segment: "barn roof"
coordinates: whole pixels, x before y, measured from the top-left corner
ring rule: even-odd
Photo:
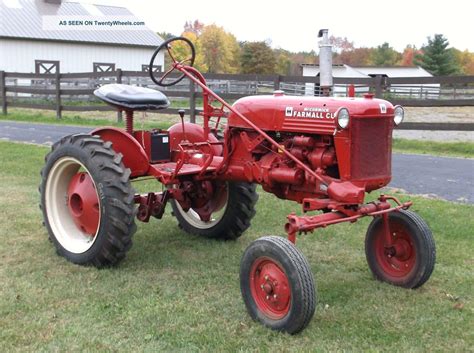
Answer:
[[[88,16],[92,15],[117,16],[134,16],[128,9],[121,7],[83,4],[76,2],[63,2],[59,4],[47,3],[42,0],[2,0],[0,4],[0,37],[6,38],[27,39],[51,41],[74,42],[145,47],[156,47],[162,43],[163,39],[147,27],[143,30],[75,30],[43,30],[42,16]]]

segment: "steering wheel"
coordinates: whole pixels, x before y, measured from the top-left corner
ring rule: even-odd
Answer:
[[[149,73],[151,80],[159,86],[163,86],[165,87],[174,85],[180,82],[185,76],[185,74],[183,74],[176,79],[170,82],[163,82],[169,75],[171,73],[176,70],[176,66],[179,64],[183,64],[189,61],[189,66],[193,66],[196,57],[195,53],[195,49],[193,43],[188,39],[184,37],[175,37],[169,39],[165,41],[156,49],[151,58],[149,69]],[[156,57],[160,51],[165,48],[169,55],[172,61],[172,67],[163,74],[158,78],[155,77],[153,70],[154,62]],[[191,57],[186,58],[182,60],[178,60],[172,53],[172,47],[170,44],[176,41],[182,41],[188,45],[191,51]]]

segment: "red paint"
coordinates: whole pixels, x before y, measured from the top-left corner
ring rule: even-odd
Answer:
[[[382,227],[379,227],[378,231],[374,239],[375,256],[377,261],[389,280],[399,280],[408,276],[413,269],[416,263],[416,253],[412,236],[410,230],[406,228],[405,224],[394,219],[390,219],[387,214],[382,223]],[[386,237],[391,237],[388,243]],[[388,234],[385,227],[389,227]]]
[[[143,146],[133,136],[120,129],[112,127],[104,127],[92,131],[91,134],[100,136],[102,140],[112,142],[112,147],[116,153],[122,153],[124,165],[131,170],[131,176],[134,177],[142,176],[147,174],[149,167],[149,158],[146,153]]]
[[[250,273],[250,287],[252,296],[258,309],[266,316],[272,319],[277,320],[284,318],[289,312],[291,305],[291,290],[288,279],[280,264],[269,258],[265,257],[260,257],[252,265]]]
[[[131,131],[131,135],[117,129],[107,128],[94,131],[105,140],[114,142],[113,148],[124,155],[124,164],[132,170],[132,177],[151,175],[167,186],[174,185],[179,191],[173,192],[170,197],[179,196],[182,205],[189,205],[198,200],[205,201],[202,196],[193,192],[189,185],[194,185],[194,189],[199,189],[203,181],[242,181],[260,184],[265,191],[270,192],[282,199],[291,200],[301,203],[304,211],[324,211],[323,215],[298,217],[289,215],[288,236],[294,241],[297,233],[340,222],[354,221],[363,216],[391,212],[411,204],[406,203],[391,207],[386,197],[373,206],[364,204],[365,193],[378,189],[388,184],[391,178],[391,150],[394,110],[392,103],[366,95],[362,98],[304,97],[286,96],[281,93],[271,95],[240,98],[232,107],[208,88],[204,76],[194,68],[175,61],[172,68],[181,72],[198,87],[202,89],[203,99],[203,126],[189,123],[179,123],[169,128],[171,155],[171,161],[149,164],[149,132]],[[341,129],[336,122],[337,112],[346,107],[350,115],[348,128]],[[220,120],[227,116],[227,123],[223,138],[217,139],[217,132],[221,131]],[[132,131],[131,118],[126,130]],[[208,193],[206,203],[215,196]]]
[[[82,172],[74,175],[69,184],[68,191],[68,208],[76,226],[89,236],[94,236],[96,233],[99,226],[100,214],[99,198],[93,182],[88,173]]]

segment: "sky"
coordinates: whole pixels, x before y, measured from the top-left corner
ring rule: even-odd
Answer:
[[[429,1],[425,0],[397,0],[393,1],[373,0],[339,0],[316,1],[293,0],[287,1],[249,0],[227,1],[195,0],[162,1],[154,0],[75,0],[79,2],[112,5],[126,7],[143,20],[149,28],[155,31],[166,31],[177,35],[181,33],[185,22],[197,19],[206,24],[215,23],[236,36],[239,41],[253,41],[270,40],[272,47],[296,51],[318,50],[317,32],[322,28],[328,28],[330,35],[346,37],[358,47],[372,47],[387,42],[398,51],[402,51],[408,43],[419,48],[427,41],[427,37],[439,33],[448,38],[450,45],[459,49],[474,52],[474,0]]]

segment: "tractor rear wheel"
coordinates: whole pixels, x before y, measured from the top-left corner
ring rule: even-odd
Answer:
[[[248,312],[253,319],[272,329],[293,334],[300,332],[308,325],[314,314],[316,303],[316,296],[314,280],[308,262],[298,248],[285,238],[274,236],[266,236],[258,239],[250,244],[245,251],[241,261],[240,274],[240,282],[242,295]]]
[[[209,202],[212,206],[213,210],[209,220],[202,220],[200,215],[191,207],[186,212],[178,202],[174,200],[170,200],[173,211],[173,215],[177,218],[179,227],[189,234],[197,235],[209,238],[220,239],[236,239],[241,236],[246,229],[250,227],[250,222],[256,213],[254,207],[258,199],[255,184],[240,182],[227,182],[221,193],[216,193]]]
[[[116,264],[124,258],[132,243],[132,236],[136,229],[135,220],[134,191],[129,182],[130,170],[124,167],[121,154],[115,153],[110,142],[105,142],[98,137],[84,134],[66,136],[53,145],[51,151],[45,158],[45,166],[41,172],[42,180],[40,187],[42,214],[50,239],[56,247],[58,254],[77,264],[102,267]]]
[[[402,210],[390,213],[388,217],[390,232],[392,236],[392,246],[388,247],[385,244],[383,217],[375,217],[369,226],[366,236],[365,245],[366,256],[369,267],[376,279],[398,286],[412,289],[417,288],[424,284],[430,277],[434,269],[436,253],[435,244],[431,231],[426,223],[420,216],[413,212],[408,210]]]

